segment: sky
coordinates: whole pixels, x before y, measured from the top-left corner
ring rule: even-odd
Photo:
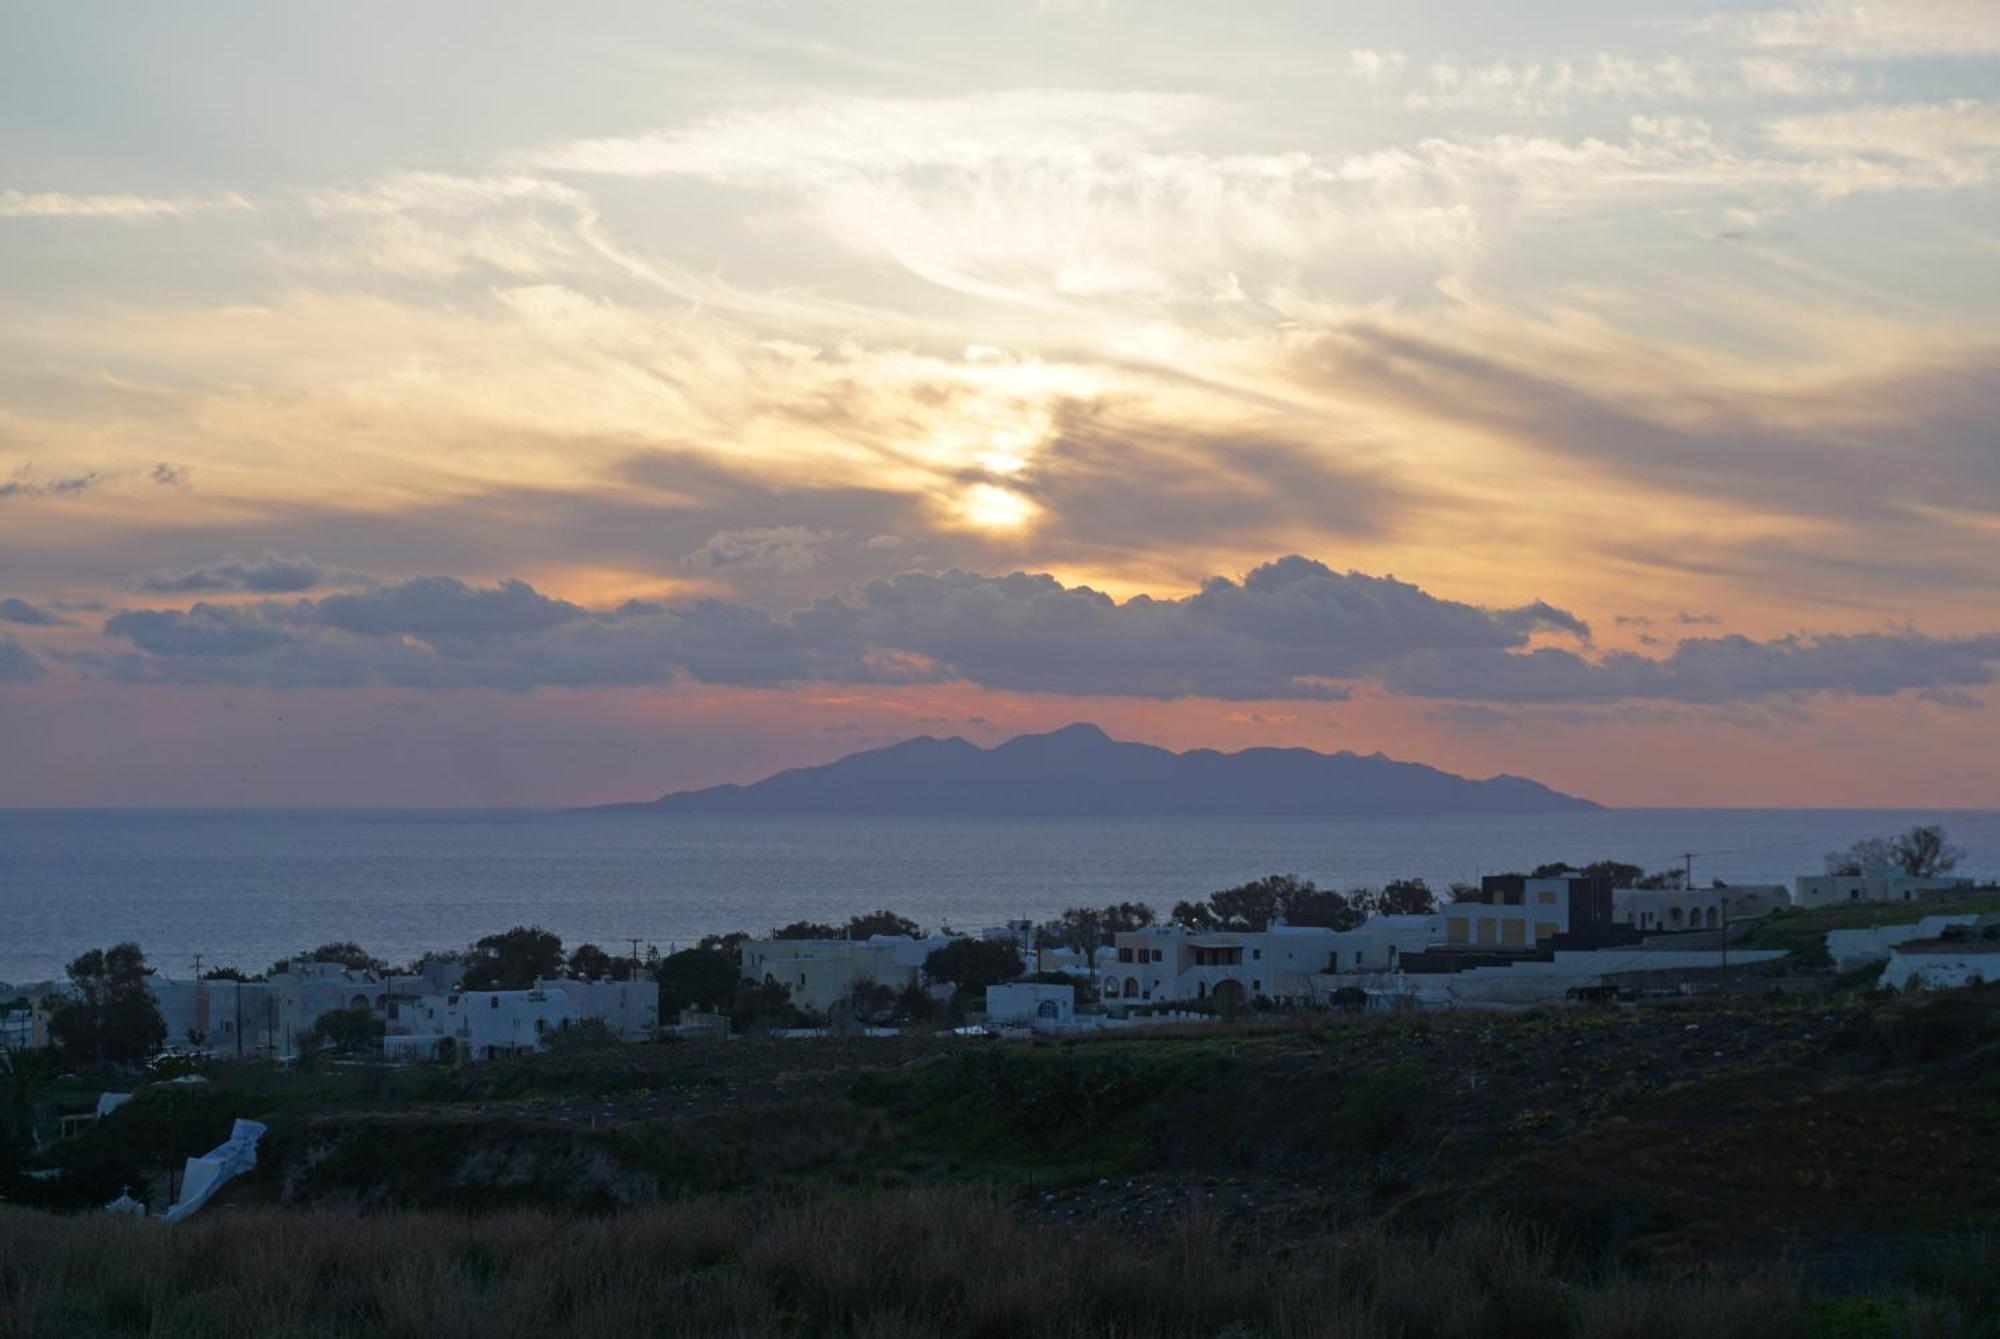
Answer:
[[[989,742],[1078,720],[1175,748],[1287,745],[1386,753],[1480,776],[1509,771],[1616,805],[2000,807],[2000,7],[1989,0],[1814,0],[1792,5],[1100,0],[687,0],[683,3],[0,4],[0,805],[549,805],[623,799],[759,775],[925,732]]]

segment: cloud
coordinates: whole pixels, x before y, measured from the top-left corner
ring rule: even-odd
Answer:
[[[1343,680],[1376,672],[1415,649],[1449,652],[1523,647],[1539,631],[1586,637],[1589,627],[1573,615],[1542,603],[1497,610],[1436,598],[1405,582],[1332,569],[1294,556],[1254,569],[1241,583],[1216,577],[1185,599],[1117,601],[1083,586],[1067,587],[1047,575],[907,574],[866,584],[854,599],[824,597],[791,615],[711,599],[670,608],[640,603],[601,613],[542,595],[519,581],[482,589],[445,577],[427,577],[359,594],[249,607],[130,611],[108,621],[107,632],[162,660],[200,661],[180,666],[107,661],[110,674],[283,682],[383,681],[437,686],[666,683],[680,677],[731,684],[972,682],[995,688],[1047,693],[1222,698],[1343,698]]]
[[[910,573],[868,583],[851,597],[823,597],[790,614],[721,600],[589,610],[512,581],[481,589],[447,577],[425,577],[358,594],[244,606],[125,611],[105,625],[143,654],[85,654],[76,662],[97,677],[301,685],[384,683],[431,688],[672,684],[680,680],[732,685],[969,683],[986,688],[1038,694],[1246,700],[1342,700],[1360,683],[1406,697],[1485,704],[1788,704],[1817,695],[1884,697],[1913,692],[1941,702],[1994,682],[2000,635],[1932,637],[1911,630],[1755,640],[1740,636],[1689,638],[1660,658],[1619,651],[1587,656],[1589,624],[1545,602],[1493,609],[1436,597],[1405,581],[1334,569],[1295,555],[1257,567],[1239,581],[1216,576],[1188,597],[1120,600],[1040,574]],[[1575,640],[1578,651],[1536,642],[1550,636]]]
[[[1753,47],[1791,51],[1814,58],[1875,60],[1935,56],[1975,57],[2000,52],[2000,11],[1987,0],[1821,0],[1815,3],[1709,15],[1688,26],[1694,32]]]
[[[372,579],[360,573],[324,565],[303,554],[289,557],[268,553],[252,561],[230,556],[211,563],[182,568],[171,568],[142,573],[129,581],[133,589],[155,593],[200,593],[236,591],[260,594],[292,594],[325,587],[349,587],[373,585]]]
[[[812,570],[819,561],[818,545],[830,536],[799,526],[770,526],[721,531],[713,535],[698,548],[684,557],[681,562],[690,568],[727,574],[731,572],[763,572],[802,573]]]
[[[59,478],[43,483],[34,482],[23,468],[7,480],[0,483],[0,500],[21,498],[74,497],[106,482],[106,476],[94,471],[78,475]]]
[[[142,220],[227,210],[252,210],[256,207],[247,197],[234,193],[204,196],[150,196],[128,193],[102,194],[74,194],[58,192],[26,192],[0,189],[0,218],[29,219]]]
[[[243,657],[278,647],[287,640],[287,631],[262,610],[249,611],[198,603],[188,610],[130,610],[114,615],[105,622],[105,633],[130,640],[139,649],[155,655],[174,657]]]
[[[68,621],[51,611],[16,597],[0,598],[0,621],[29,626],[68,626]]]
[[[1863,161],[1871,172],[1880,164],[1894,170],[1921,172],[1939,185],[1977,185],[2000,177],[2000,101],[1963,98],[1943,102],[1856,106],[1805,116],[1781,118],[1766,127],[1770,141],[1783,149],[1832,162]]]
[[[9,682],[22,683],[35,681],[43,677],[46,671],[40,659],[30,650],[14,639],[0,636],[0,683]]]
[[[1563,649],[1546,647],[1523,653],[1493,653],[1482,649],[1451,658],[1427,650],[1406,658],[1393,667],[1384,682],[1393,691],[1416,697],[1513,702],[1602,702],[1637,699],[1709,704],[1804,697],[1817,694],[1882,697],[1918,690],[1961,689],[1995,682],[1994,663],[2000,660],[2000,635],[1936,639],[1911,632],[1753,640],[1740,635],[1682,640],[1670,655],[1657,659],[1615,651],[1594,662]]]
[[[584,616],[582,607],[538,593],[523,581],[505,580],[491,588],[477,588],[451,577],[430,575],[356,594],[331,595],[308,607],[322,626],[350,633],[371,636],[416,636],[435,643],[478,642],[493,638],[539,633]]]
[[[153,483],[166,487],[183,487],[188,483],[191,473],[189,467],[169,462],[159,462],[153,466],[148,475]]]

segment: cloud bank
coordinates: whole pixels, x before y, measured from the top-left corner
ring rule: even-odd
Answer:
[[[86,673],[125,679],[303,685],[387,683],[405,686],[528,689],[544,686],[657,685],[686,680],[733,685],[966,683],[1019,693],[1239,700],[1340,700],[1364,684],[1400,696],[1473,702],[1578,703],[1649,700],[1711,705],[1831,694],[1875,697],[1965,690],[1993,683],[2000,635],[1935,639],[1915,631],[1756,640],[1740,636],[1689,637],[1660,659],[1620,651],[1591,655],[1588,623],[1544,601],[1497,609],[1437,597],[1410,583],[1289,556],[1255,568],[1239,581],[1215,576],[1188,597],[1117,599],[1043,574],[911,573],[866,584],[854,597],[823,597],[791,613],[713,598],[670,606],[638,602],[595,611],[509,580],[487,588],[436,575],[315,599],[122,611],[104,629],[133,650],[79,656]]]

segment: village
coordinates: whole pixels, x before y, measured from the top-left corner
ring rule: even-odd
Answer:
[[[1879,967],[1885,988],[1946,988],[1986,980],[2000,959],[2000,910],[1989,909],[1970,878],[1873,870],[1801,876],[1792,884],[1681,886],[1678,879],[1631,880],[1631,866],[1488,876],[1442,903],[1416,881],[1353,899],[1280,875],[1178,906],[1168,919],[1139,904],[1073,910],[1043,925],[1023,920],[970,932],[927,932],[888,911],[855,917],[847,926],[796,924],[762,937],[716,936],[691,948],[619,959],[588,944],[566,956],[553,934],[524,927],[486,938],[465,953],[432,955],[397,971],[348,944],[328,945],[251,978],[227,969],[190,979],[130,966],[133,945],[78,960],[67,980],[0,988],[0,1048],[95,1047],[105,1060],[203,1056],[296,1063],[324,1052],[396,1062],[464,1063],[528,1054],[579,1041],[725,1040],[748,1031],[800,1038],[945,1030],[967,1035],[1068,1032],[1211,1020],[1258,1011],[1508,1009],[1719,992],[1752,993],[1823,988],[1830,973],[1790,971],[1788,948],[1764,946],[1767,928],[1807,910],[1888,906],[1911,912],[1889,924],[1829,931],[1825,966],[1835,975]],[[115,990],[120,957],[156,1013],[149,1045],[62,1034]]]

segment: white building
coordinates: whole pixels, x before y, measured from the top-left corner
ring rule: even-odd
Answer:
[[[276,1001],[275,1048],[280,1056],[296,1055],[301,1037],[309,1036],[320,1016],[333,1011],[363,1009],[385,1017],[391,986],[368,972],[350,969],[338,964],[301,961],[295,961],[268,979]]]
[[[1972,887],[1972,879],[1939,876],[1916,877],[1884,869],[1876,869],[1853,875],[1804,875],[1796,877],[1792,900],[1795,906],[1810,908],[1856,902],[1904,902],[1920,900],[1928,895]]]
[[[1118,1009],[1139,1002],[1215,999],[1226,1004],[1248,1004],[1260,998],[1281,1002],[1301,1001],[1309,995],[1307,977],[1326,972],[1337,950],[1365,954],[1376,948],[1387,955],[1390,941],[1358,931],[1341,932],[1325,928],[1276,925],[1262,931],[1203,931],[1174,926],[1157,926],[1115,935],[1112,960],[1104,965],[1099,991],[1106,1004]]]
[[[740,950],[740,971],[745,978],[759,982],[772,981],[787,988],[794,1007],[822,1014],[851,996],[855,987],[864,983],[878,984],[899,992],[920,981],[923,963],[930,953],[953,941],[947,935],[918,939],[901,936],[877,935],[865,940],[834,940],[782,939],[745,941]]]
[[[396,1059],[440,1059],[452,1057],[479,1061],[535,1052],[550,1046],[556,1034],[577,1024],[582,1017],[564,982],[563,987],[510,991],[469,991],[426,996],[399,1008],[412,1031],[383,1037],[385,1057]]]
[[[1558,936],[1599,931],[1615,924],[1610,879],[1571,873],[1549,877],[1506,875],[1483,877],[1479,892],[1443,907],[1445,931],[1442,943],[1447,947],[1524,950],[1544,947]]]
[[[580,1019],[601,1021],[614,1037],[626,1041],[651,1041],[660,1035],[659,986],[648,977],[624,981],[551,979],[538,982],[537,988],[543,991],[559,991],[576,1004]]]
[[[189,1047],[226,1057],[267,1057],[279,1051],[277,991],[270,982],[242,982],[230,980],[188,980],[151,976],[145,981],[166,1026],[165,1046]]]
[[[1646,933],[1669,933],[1720,928],[1728,923],[1759,917],[1791,902],[1789,892],[1781,885],[1730,885],[1700,889],[1616,889],[1612,892],[1614,922],[1627,925]]]
[[[1075,1018],[1075,986],[1017,982],[987,987],[985,1003],[987,1022],[993,1024],[1022,1024],[1048,1030],[1072,1025]]]
[[[49,1044],[45,1016],[32,1007],[0,1012],[0,1050],[17,1049],[41,1049]]]

